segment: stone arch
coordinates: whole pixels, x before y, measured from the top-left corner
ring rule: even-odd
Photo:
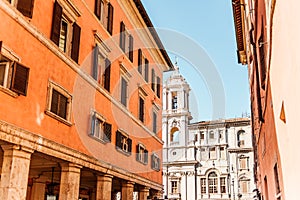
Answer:
[[[173,142],[179,142],[179,135],[180,131],[179,131],[178,127],[173,127],[170,132],[170,141]]]

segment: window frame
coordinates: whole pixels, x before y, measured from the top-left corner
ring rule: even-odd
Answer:
[[[5,68],[3,72],[3,82],[0,86],[0,91],[2,91],[12,96],[12,97],[16,97],[19,95],[27,96],[27,91],[28,87],[29,77],[30,68],[26,66],[19,62],[20,58],[14,54],[12,50],[9,49],[3,45],[2,47],[2,51],[0,54],[0,62],[2,65],[4,69]]]
[[[116,132],[116,148],[118,151],[123,153],[128,156],[132,154],[132,141],[128,134],[123,131],[124,130],[118,129]]]
[[[136,156],[136,160],[141,163],[145,165],[148,164],[148,151],[144,145],[140,143],[138,145],[137,143],[136,149],[137,147]]]
[[[49,79],[48,87],[47,104],[45,112],[47,115],[69,126],[72,126],[71,117],[72,100],[73,98],[71,94],[68,91],[58,84],[50,80]],[[52,102],[52,98],[53,90],[55,90],[62,95],[67,98],[66,113],[66,118],[64,118],[51,111]]]
[[[206,188],[207,190],[207,182],[206,184],[207,179],[205,178],[200,178],[200,186],[201,190],[200,188],[201,194],[206,194],[207,193]]]
[[[156,171],[160,171],[161,160],[157,154],[153,153],[151,156],[151,168]]]
[[[211,194],[217,194],[218,192],[218,174],[217,176],[216,172],[210,172],[208,175],[208,193]],[[215,175],[216,176],[211,176],[211,175]]]
[[[111,141],[112,125],[108,123],[104,117],[102,115],[95,111],[93,111],[91,117],[92,117],[91,122],[91,127],[90,136],[97,140],[101,141],[103,143],[110,143]],[[97,129],[98,131],[99,129],[99,136],[95,135]],[[106,131],[111,130],[108,132]],[[100,121],[99,122],[99,123],[96,122]],[[99,125],[98,127],[96,126]]]

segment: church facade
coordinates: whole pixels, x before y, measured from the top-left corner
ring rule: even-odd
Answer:
[[[173,73],[166,81],[163,88],[163,125],[162,129],[164,142],[163,155],[163,172],[164,198],[174,200],[221,199],[231,200],[240,199],[253,199],[255,187],[253,175],[253,153],[251,129],[249,118],[239,118],[211,121],[204,121],[193,123],[189,123],[192,118],[189,108],[189,95],[190,87],[179,71],[177,66]]]

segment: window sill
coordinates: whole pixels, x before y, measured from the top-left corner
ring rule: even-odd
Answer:
[[[46,110],[45,113],[46,114],[51,117],[67,125],[68,126],[72,126],[73,124],[71,122],[67,120],[62,118],[55,114],[50,111]]]
[[[98,138],[90,134],[89,135],[90,137],[95,140],[103,144],[106,144],[111,142],[112,141],[101,139],[102,138]]]
[[[116,147],[116,150],[125,155],[129,157],[130,155],[131,157],[131,152],[127,152],[118,147]]]
[[[148,163],[149,162],[145,162],[138,160],[136,161],[146,166]]]
[[[11,97],[15,98],[19,96],[18,94],[14,92],[9,89],[2,86],[0,86],[0,91],[1,91],[7,94],[8,95],[13,96]]]
[[[154,170],[158,172],[161,170],[156,168],[151,168]]]

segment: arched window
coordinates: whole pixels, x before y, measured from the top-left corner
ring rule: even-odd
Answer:
[[[170,137],[170,141],[173,142],[179,142],[179,129],[177,127],[173,127],[171,130]]]
[[[218,193],[218,177],[216,173],[215,172],[211,172],[208,176],[208,181],[209,193]]]
[[[237,137],[237,143],[238,147],[244,147],[245,145],[244,137],[243,137],[245,133],[245,131],[244,130],[240,130],[239,132],[238,130]]]

